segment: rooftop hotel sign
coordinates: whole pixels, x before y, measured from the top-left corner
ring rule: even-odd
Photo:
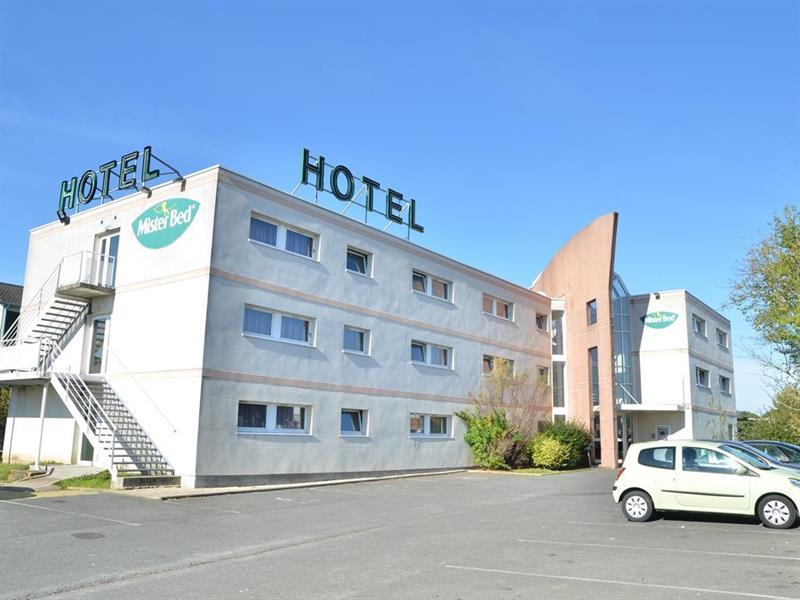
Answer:
[[[97,170],[91,169],[85,171],[81,176],[62,181],[57,212],[60,221],[66,225],[71,220],[66,211],[89,203],[97,199],[113,199],[110,193],[131,189],[139,191],[151,192],[145,184],[162,176],[162,170],[153,167],[154,161],[159,163],[168,169],[167,173],[177,174],[177,180],[183,181],[183,177],[171,166],[154,155],[150,146],[145,146],[141,153],[137,150],[124,155],[118,160],[111,160],[99,166]]]
[[[340,201],[359,206],[365,209],[365,221],[369,212],[382,214],[388,222],[386,229],[393,223],[407,225],[409,237],[411,231],[424,232],[424,227],[417,222],[416,199],[407,198],[401,193],[389,187],[383,188],[379,182],[369,177],[354,175],[350,169],[343,165],[333,165],[326,163],[324,156],[313,157],[308,149],[303,149],[301,180],[294,190],[295,192],[301,184],[315,187],[315,197],[317,192],[328,192]],[[363,194],[363,204],[358,201]]]

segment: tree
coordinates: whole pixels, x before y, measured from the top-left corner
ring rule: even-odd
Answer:
[[[457,414],[467,425],[465,440],[470,446],[477,464],[485,468],[500,469],[523,466],[529,463],[528,443],[538,430],[540,422],[549,422],[550,400],[549,387],[540,377],[530,372],[514,374],[509,361],[497,360],[493,371],[485,377],[477,394],[470,396],[474,404],[473,411],[463,411]]]
[[[0,451],[2,448],[5,435],[5,430],[7,418],[10,396],[10,388],[4,387],[0,387]]]
[[[796,206],[787,205],[782,214],[774,216],[769,235],[750,249],[735,281],[730,296],[730,302],[744,314],[768,349],[766,354],[757,356],[777,377],[782,382],[800,386],[800,212]]]
[[[800,390],[792,386],[784,386],[775,396],[773,400],[773,407],[762,416],[739,421],[739,439],[771,439],[800,445]]]

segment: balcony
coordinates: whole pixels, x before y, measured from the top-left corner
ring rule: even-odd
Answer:
[[[87,299],[114,294],[116,267],[116,258],[105,254],[83,251],[63,258],[59,268],[57,286],[57,292],[62,295]]]

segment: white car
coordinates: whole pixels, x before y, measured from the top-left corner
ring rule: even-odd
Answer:
[[[663,441],[631,444],[612,488],[612,495],[629,521],[642,522],[650,519],[655,511],[668,510],[756,515],[766,527],[784,529],[792,527],[797,521],[800,504],[800,473],[772,466],[753,453],[743,451],[735,446],[721,442],[683,440]]]

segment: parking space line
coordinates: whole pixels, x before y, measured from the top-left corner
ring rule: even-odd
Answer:
[[[233,510],[218,508],[214,507],[202,506],[195,504],[186,502],[169,500],[165,500],[164,503],[169,504],[180,506],[189,507],[196,509],[204,510],[215,511],[233,514],[241,514],[241,512]]]
[[[663,584],[656,584],[618,580],[559,575],[477,567],[457,565],[444,565],[444,568],[459,570],[508,575],[514,575],[528,577],[603,584],[658,589],[724,595],[737,597],[756,598],[764,600],[800,600],[798,597],[789,597],[766,594],[753,593],[684,586],[675,586]]]
[[[623,522],[616,523],[606,522],[586,522],[566,521],[565,523],[570,525],[591,526],[624,527],[631,529],[644,526],[649,527],[679,531],[699,530],[718,531],[729,531],[747,533],[753,533],[765,535],[797,535],[797,532],[759,529],[751,529],[724,527],[696,526],[692,524],[671,526],[654,523],[647,524]]]
[[[545,544],[603,548],[625,549],[666,552],[712,555],[747,558],[760,558],[774,560],[779,560],[800,561],[800,557],[791,557],[776,555],[771,555],[725,552],[709,551],[656,547],[629,545],[574,542],[543,540],[519,539],[518,542],[538,544]]]
[[[41,506],[16,501],[6,500],[0,500],[0,503],[9,504],[35,509],[59,513],[85,517],[130,526],[140,526],[140,524],[93,515],[70,511]]]

